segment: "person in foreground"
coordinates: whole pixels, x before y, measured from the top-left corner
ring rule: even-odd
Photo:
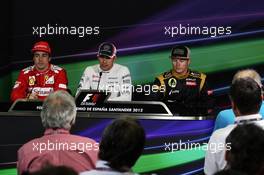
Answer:
[[[75,171],[79,172],[95,168],[95,164],[97,160],[97,155],[99,147],[97,143],[93,140],[88,138],[70,134],[70,130],[72,126],[75,122],[76,116],[76,106],[73,98],[68,92],[60,90],[50,94],[45,100],[43,104],[43,108],[41,112],[41,120],[45,130],[44,136],[32,140],[22,146],[18,151],[18,157],[17,166],[18,174],[22,174],[24,172],[33,172],[41,169],[47,166],[52,165],[57,166],[62,165],[67,166],[74,169]]]
[[[22,174],[23,175],[78,175],[78,173],[71,168],[64,166],[47,166],[42,169],[31,173],[27,172]]]
[[[212,175],[217,172],[224,169],[226,167],[225,152],[232,149],[228,143],[225,143],[226,138],[235,127],[240,124],[246,123],[250,123],[252,122],[260,126],[264,127],[264,122],[261,115],[259,113],[260,107],[262,103],[262,95],[261,88],[256,81],[250,78],[240,78],[236,80],[231,86],[230,91],[230,97],[233,111],[236,116],[235,120],[235,124],[228,125],[227,127],[217,130],[211,136],[208,144],[216,147],[216,149],[210,149],[206,151],[205,160],[204,171],[206,175]]]
[[[125,174],[130,175],[134,174],[131,169],[133,165],[134,165],[141,154],[143,150],[145,142],[145,134],[144,130],[139,123],[139,122],[134,119],[130,118],[120,118],[122,119],[117,119],[112,122],[109,126],[107,126],[103,133],[100,144],[99,155],[98,153],[99,160],[97,161],[95,170],[83,172],[79,175],[120,175]]]
[[[220,111],[217,116],[216,119],[214,129],[214,131],[218,129],[223,128],[230,124],[234,124],[235,120],[235,115],[232,109],[225,109],[227,110]],[[262,95],[263,93],[263,86],[262,84],[260,75],[254,70],[252,69],[243,69],[245,70],[238,71],[234,76],[232,82],[239,78],[244,78],[248,77],[254,79],[259,85],[262,89]],[[264,117],[264,101],[262,101],[262,106],[261,104],[260,112],[259,112],[262,116],[263,119]]]
[[[249,123],[251,124],[245,124],[239,125],[233,130],[232,131],[226,139],[226,143],[230,143],[231,149],[226,151],[225,158],[227,162],[227,169],[233,170],[235,171],[242,172],[248,175],[263,175],[264,171],[264,148],[263,150],[264,144],[264,129],[258,126],[253,123]]]

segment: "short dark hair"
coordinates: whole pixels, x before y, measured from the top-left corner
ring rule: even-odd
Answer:
[[[227,150],[228,157],[227,160],[228,165],[230,169],[238,171],[243,172],[250,175],[257,174],[264,168],[264,130],[260,127],[256,125],[253,123],[249,124],[246,124],[238,125],[234,128],[226,139],[226,144],[229,144],[231,148],[230,150]]]
[[[231,99],[237,107],[242,115],[244,115],[255,114],[259,112],[262,101],[261,90],[260,86],[252,79],[250,78],[238,78],[231,86],[230,91],[230,95]]]
[[[114,120],[109,126],[107,126],[103,133],[100,144],[99,154],[99,158],[109,162],[109,166],[114,169],[121,172],[127,171],[121,168],[125,166],[130,168],[133,166],[141,154],[143,150],[145,142],[145,131],[137,120],[130,118],[122,118]]]

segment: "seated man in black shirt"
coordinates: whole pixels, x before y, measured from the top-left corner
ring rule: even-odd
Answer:
[[[211,97],[212,91],[208,90],[207,83],[206,74],[194,71],[189,69],[190,62],[190,51],[188,47],[184,46],[177,46],[172,49],[170,58],[172,62],[172,69],[156,77],[154,84],[159,86],[159,91],[152,94],[152,100],[160,100],[166,103],[167,105],[174,114],[183,115],[203,115],[207,114],[209,109],[213,107],[212,99]]]

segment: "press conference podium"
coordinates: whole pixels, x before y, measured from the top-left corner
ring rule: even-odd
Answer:
[[[192,174],[200,174],[203,170],[204,150],[189,150],[185,151],[179,150],[172,152],[165,150],[165,143],[177,143],[181,141],[197,143],[206,143],[213,129],[214,121],[210,118],[203,116],[174,116],[165,104],[161,102],[142,101],[120,102],[113,102],[107,101],[108,96],[105,92],[91,91],[83,91],[76,97],[77,111],[77,116],[76,123],[70,131],[75,134],[92,138],[99,142],[103,130],[113,119],[126,116],[137,118],[145,130],[147,138],[145,148],[141,157],[133,168],[134,172],[143,173],[172,174],[181,174],[191,172],[195,172]],[[1,169],[15,168],[16,152],[20,146],[32,139],[43,135],[44,130],[41,123],[40,114],[42,107],[42,101],[30,101],[18,100],[13,104],[8,112],[0,112],[1,143],[0,146],[0,173]]]

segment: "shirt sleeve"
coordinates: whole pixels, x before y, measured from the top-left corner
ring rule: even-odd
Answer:
[[[80,90],[86,89],[90,89],[90,85],[91,86],[89,79],[90,80],[91,73],[89,73],[88,68],[86,68],[82,75],[79,83],[78,86],[75,96],[77,96],[77,94],[78,94]]]
[[[234,114],[232,109],[228,109],[226,110],[220,111],[216,118],[215,123],[215,125],[214,130],[215,130],[219,129],[224,128],[229,125],[232,124],[234,124],[235,120],[235,114]]]
[[[215,155],[216,157],[216,152],[213,151],[215,150],[210,149],[210,145],[214,145],[216,142],[213,134],[210,138],[209,142],[208,143],[208,148],[206,152],[205,158],[204,171],[205,175],[211,175],[215,174],[218,170],[217,168],[216,161],[217,161]]]
[[[209,87],[207,79],[205,74],[202,74],[201,77],[202,81],[201,79],[200,90],[200,95],[199,104],[198,102],[199,107],[209,109],[213,109],[214,107],[214,101],[212,88],[211,90],[210,87]]]
[[[28,80],[27,80],[25,75],[23,71],[20,71],[17,81],[16,81],[14,86],[13,87],[10,97],[11,101],[13,102],[18,99],[25,98],[26,98],[27,94],[28,84]]]
[[[61,90],[67,90],[68,80],[66,71],[63,69],[61,70],[60,70],[56,77],[54,87],[54,91]]]
[[[224,169],[225,168],[227,163],[225,160],[225,154],[227,146],[225,143],[226,136],[229,135],[229,134],[231,130],[229,129],[222,129],[214,132],[210,138],[205,156],[204,173],[207,175],[213,175],[217,172]]]

